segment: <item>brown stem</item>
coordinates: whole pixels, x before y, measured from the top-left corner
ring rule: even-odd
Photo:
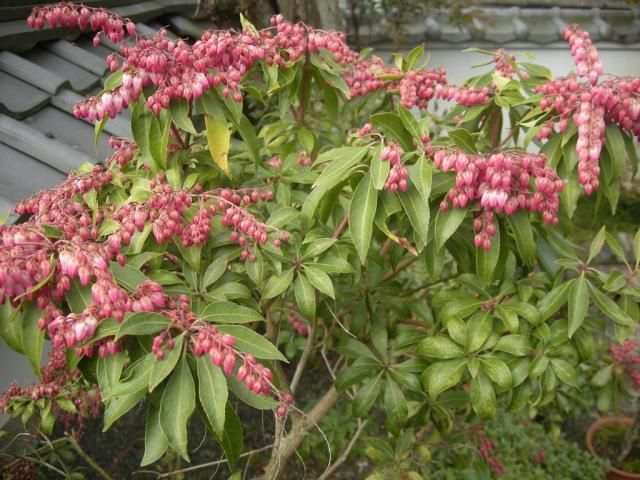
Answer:
[[[184,142],[181,137],[180,132],[176,126],[176,125],[172,123],[171,128],[173,133],[180,145],[182,149],[185,149],[186,147]]]
[[[307,363],[308,359],[312,352],[314,348],[314,344],[316,325],[316,321],[314,320],[311,325],[311,329],[310,329],[305,347],[298,363],[290,384],[290,389],[292,394],[294,394],[297,386],[301,378]]]
[[[276,480],[280,471],[282,471],[288,460],[295,451],[312,428],[316,427],[318,423],[334,405],[339,395],[336,389],[332,385],[309,413],[302,416],[292,414],[292,429],[287,435],[283,437],[279,445],[273,449],[271,457],[263,475],[262,480]]]
[[[340,223],[336,229],[332,237],[334,239],[338,239],[344,230],[346,226],[348,223],[349,218],[348,213],[345,213],[345,214]]]
[[[113,480],[113,478],[96,462],[84,451],[73,436],[72,434],[68,434],[67,437],[69,442],[79,456],[101,477],[105,480]]]
[[[310,55],[307,50],[303,67],[303,74],[301,82],[301,87],[299,102],[300,102],[299,111],[299,116],[298,120],[300,124],[304,124],[305,110],[305,106],[310,88],[310,79],[309,75],[310,71]]]
[[[381,283],[389,281],[395,277],[399,273],[407,268],[415,262],[419,257],[411,257],[403,260],[399,262],[395,270],[392,270],[386,273],[383,277]]]
[[[357,441],[367,424],[367,420],[362,420],[358,419],[358,426],[356,431],[345,449],[332,465],[316,480],[325,480],[332,477],[335,472],[347,459],[353,447]]]
[[[178,475],[202,469],[219,465],[228,462],[226,458],[220,460],[214,461],[192,466],[169,472],[163,473],[153,472],[157,474],[157,479],[167,478]],[[256,454],[273,448],[273,445],[268,445],[263,447],[249,451],[239,455],[239,458],[242,458]]]

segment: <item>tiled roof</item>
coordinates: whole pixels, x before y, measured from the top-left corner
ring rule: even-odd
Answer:
[[[60,183],[70,171],[84,162],[95,163],[105,158],[109,151],[107,143],[109,135],[130,136],[129,116],[125,112],[107,123],[96,146],[94,142],[94,126],[86,121],[77,119],[71,114],[74,104],[87,95],[99,92],[108,73],[105,60],[106,56],[118,48],[107,41],[94,49],[90,36],[68,31],[53,30],[33,31],[26,26],[25,19],[37,1],[5,0],[0,5],[0,214],[11,209],[13,204],[37,191]],[[98,1],[84,0],[87,5],[109,7],[122,16],[136,21],[139,33],[155,32],[164,25],[181,35],[199,35],[204,28],[181,15],[193,15],[197,7],[197,0],[158,0],[142,2],[127,0]]]

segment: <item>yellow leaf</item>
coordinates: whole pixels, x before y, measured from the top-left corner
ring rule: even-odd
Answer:
[[[224,118],[213,118],[205,114],[206,133],[209,150],[214,163],[228,175],[230,174],[228,160],[228,154],[230,146],[230,140],[231,132]]]

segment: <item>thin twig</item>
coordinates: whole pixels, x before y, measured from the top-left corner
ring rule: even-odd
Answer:
[[[348,223],[349,218],[348,213],[345,213],[345,214],[340,223],[336,229],[332,237],[334,239],[338,239],[342,233]]]
[[[366,426],[368,421],[364,420],[358,419],[358,426],[356,431],[345,449],[332,465],[319,477],[318,476],[317,480],[324,480],[331,477],[335,472],[347,459],[352,449]]]
[[[11,455],[3,453],[0,453],[0,455],[7,456],[13,458],[17,458],[24,461],[34,463],[45,467],[59,474],[64,478],[72,478],[61,470],[46,462],[32,457],[19,455]]]
[[[294,393],[297,386],[301,378],[307,363],[308,359],[314,348],[314,344],[316,325],[317,321],[313,321],[311,325],[311,329],[308,335],[307,341],[305,347],[298,363],[292,379],[290,383],[290,389],[292,394]]]
[[[398,263],[397,267],[393,270],[386,273],[383,277],[381,283],[389,281],[395,277],[399,273],[407,268],[415,262],[419,257],[411,257],[405,259]]]
[[[177,127],[172,122],[171,128],[174,135],[180,144],[181,148],[184,149],[186,148],[185,144],[183,140],[180,135],[180,133]]]
[[[68,434],[67,437],[69,442],[74,449],[83,460],[96,471],[97,474],[105,480],[113,480],[113,478],[97,463],[83,450],[76,440],[72,435]]]
[[[173,471],[164,473],[153,472],[157,475],[157,479],[167,478],[189,472],[220,465],[228,462],[228,459],[222,459],[220,460],[214,461],[193,466],[188,467]],[[273,444],[268,445],[241,454],[238,458],[242,458],[256,454],[273,448]],[[151,474],[150,471],[139,472],[142,473],[147,473]]]

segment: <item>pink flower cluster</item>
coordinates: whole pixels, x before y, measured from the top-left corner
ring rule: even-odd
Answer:
[[[219,332],[217,328],[213,325],[201,322],[193,325],[196,333],[192,336],[194,355],[199,356],[207,354],[215,365],[222,368],[225,375],[229,376],[233,373],[237,356],[244,355],[244,364],[239,368],[237,376],[239,380],[245,382],[248,388],[255,393],[269,394],[273,387],[271,383],[272,375],[271,371],[256,362],[254,357],[247,354],[242,354],[235,349],[236,340],[233,336]]]
[[[599,188],[599,159],[605,139],[606,124],[616,124],[622,129],[631,132],[640,139],[640,79],[631,77],[621,77],[611,78],[598,83],[599,77],[603,72],[596,50],[591,41],[587,32],[574,25],[565,29],[565,37],[570,41],[572,54],[576,59],[578,76],[553,79],[542,86],[536,87],[536,91],[544,95],[539,107],[545,111],[554,111],[559,115],[547,121],[541,128],[538,134],[539,139],[547,138],[553,131],[553,124],[558,122],[558,131],[566,131],[568,121],[571,117],[578,128],[578,140],[576,149],[578,156],[578,179],[588,196]],[[589,82],[580,82],[580,76],[589,78]]]
[[[11,400],[31,400],[36,401],[42,398],[51,400],[62,398],[72,401],[79,412],[75,414],[61,411],[60,407],[53,401],[53,407],[56,412],[68,426],[71,421],[83,428],[83,419],[100,416],[101,398],[97,387],[89,388],[82,386],[78,380],[80,374],[77,369],[68,370],[66,355],[64,349],[51,349],[47,362],[41,369],[41,383],[24,387],[20,387],[13,382],[0,398],[0,412],[6,412],[11,409]]]
[[[88,211],[82,202],[75,200],[78,195],[87,193],[91,190],[98,190],[111,181],[112,173],[103,166],[95,165],[91,173],[85,174],[71,174],[64,183],[54,188],[42,191],[17,204],[14,210],[19,215],[31,215],[30,223],[48,224],[62,231],[68,240],[77,241],[84,241],[97,238],[96,224],[103,220],[100,216],[94,221],[92,212]]]
[[[19,298],[33,299],[37,294],[34,290],[37,285],[51,277],[54,267],[52,263],[52,245],[48,238],[43,234],[41,230],[33,227],[10,226],[0,226],[0,305],[9,299],[15,304]]]
[[[98,31],[93,42],[96,47],[100,42],[100,33],[114,43],[122,41],[125,37],[125,33],[131,36],[135,35],[135,24],[128,19],[124,19],[103,8],[94,8],[68,2],[61,2],[56,4],[39,7],[35,7],[26,21],[31,28],[43,29],[47,23],[51,28],[64,27],[79,27],[82,31],[88,27],[91,31]]]
[[[298,335],[306,337],[309,333],[309,327],[302,317],[295,312],[290,312],[288,318],[289,324],[290,322],[292,328]]]
[[[447,83],[446,71],[442,68],[438,69],[429,69],[407,72],[399,82],[398,87],[400,98],[400,104],[407,108],[411,109],[415,106],[421,109],[426,109],[430,100],[435,96],[439,98],[443,98],[444,92],[451,93],[451,99],[454,94],[452,88],[447,89],[442,87]]]
[[[495,449],[495,445],[491,439],[481,430],[477,430],[476,433],[478,444],[477,448],[480,455],[496,476],[502,476],[507,473],[505,468],[499,459],[500,458],[494,456],[493,451]]]
[[[414,70],[404,73],[398,68],[386,65],[377,57],[373,57],[354,62],[349,70],[343,76],[352,96],[365,95],[378,90],[382,90],[392,93],[398,92],[400,104],[409,109],[415,107],[426,109],[430,100],[435,98],[454,102],[467,107],[475,105],[488,103],[491,90],[487,87],[478,88],[474,87],[461,87],[447,84],[446,72],[443,68]]]
[[[472,201],[476,201],[483,211],[474,223],[476,246],[489,250],[491,243],[490,238],[495,235],[493,212],[510,215],[520,209],[541,213],[544,222],[553,225],[558,224],[559,194],[563,187],[563,183],[552,168],[547,164],[545,155],[535,155],[524,152],[508,151],[490,154],[470,154],[457,149],[437,148],[433,156],[435,166],[446,172],[452,170],[456,172],[456,186],[450,190],[440,206],[443,211],[449,209],[449,200],[454,208],[464,208]]]
[[[269,32],[263,32],[263,36],[269,41],[265,45],[276,51],[283,51],[280,53],[286,55],[287,60],[294,61],[309,53],[317,53],[321,49],[328,51],[336,62],[345,66],[354,62],[359,58],[359,54],[348,48],[344,32],[318,30],[302,23],[292,24],[285,20],[283,16],[279,14],[271,18],[271,24],[276,27],[277,33],[272,37]]]
[[[572,25],[564,28],[564,38],[568,41],[571,48],[571,55],[574,57],[578,76],[583,77],[587,77],[592,85],[596,85],[598,81],[599,76],[604,73],[603,67],[599,59],[598,52],[592,42],[589,34],[577,25]]]
[[[403,152],[399,145],[391,140],[382,150],[381,155],[381,160],[389,162],[391,166],[384,188],[395,192],[399,190],[403,192],[407,190],[407,186],[408,171],[401,159]]]
[[[114,150],[113,154],[106,157],[104,163],[108,166],[116,162],[121,167],[125,166],[128,162],[132,160],[138,146],[130,139],[113,137],[109,137],[109,147]]]
[[[610,349],[614,362],[619,365],[623,366],[625,374],[628,376],[636,390],[640,390],[640,371],[637,369],[640,364],[640,355],[637,350],[638,345],[636,340],[631,339],[626,341],[621,346],[611,345]]]
[[[226,189],[204,192],[197,188],[193,191],[183,190],[175,190],[165,182],[164,174],[158,174],[156,180],[151,182],[152,194],[148,202],[124,205],[113,215],[113,219],[121,223],[122,228],[110,237],[109,241],[115,248],[119,248],[121,243],[128,244],[136,230],[142,231],[147,221],[152,222],[152,231],[158,243],[166,242],[175,235],[180,236],[184,246],[202,245],[210,235],[212,217],[220,215],[222,225],[231,230],[230,240],[246,248],[241,255],[242,260],[248,259],[254,263],[256,257],[252,250],[252,244],[263,245],[270,239],[266,225],[258,220],[244,208],[257,202],[271,200],[274,194],[270,191],[264,192],[254,188],[237,190]],[[194,199],[199,203],[199,208],[189,221],[186,216],[186,210],[193,205]],[[274,246],[279,247],[282,241],[288,241],[288,235],[282,231],[274,241]]]

